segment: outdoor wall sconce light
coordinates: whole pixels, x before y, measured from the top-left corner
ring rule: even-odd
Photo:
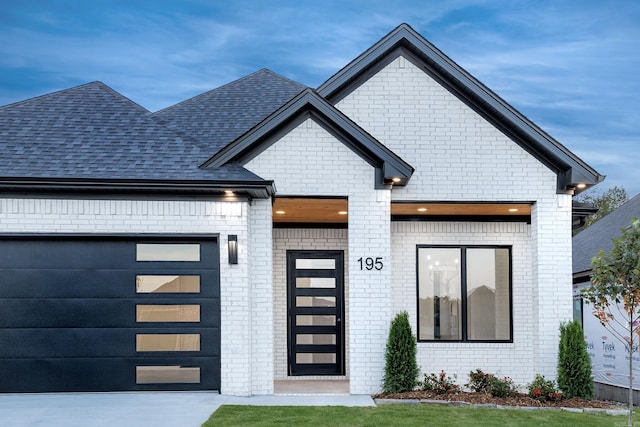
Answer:
[[[228,235],[228,260],[229,264],[238,264],[238,250],[237,235]]]

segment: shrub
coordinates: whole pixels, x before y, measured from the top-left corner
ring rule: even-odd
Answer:
[[[447,374],[443,371],[439,374],[432,373],[430,374],[424,374],[424,379],[421,385],[422,390],[432,391],[438,394],[444,394],[450,392],[455,392],[459,391],[459,387],[456,383],[457,376],[455,375],[452,377],[445,375]]]
[[[479,369],[476,369],[476,371],[471,371],[469,374],[469,383],[465,385],[473,392],[484,392],[489,393],[491,388],[491,381],[496,377],[492,374],[486,373]]]
[[[554,381],[550,380],[546,380],[544,376],[540,375],[536,375],[534,380],[528,387],[528,392],[529,396],[541,402],[550,401],[557,401],[562,399],[563,397],[562,393],[559,393],[557,389]]]
[[[507,377],[500,378],[495,375],[490,373],[486,373],[479,369],[469,372],[469,383],[466,385],[471,391],[489,393],[495,397],[509,397],[517,392],[517,387],[511,378]]]
[[[585,399],[589,399],[593,397],[594,389],[590,359],[587,351],[582,328],[576,320],[568,323],[564,323],[560,325],[560,336],[558,366],[558,376],[557,380],[558,386],[566,397],[577,397]]]
[[[419,372],[416,359],[417,347],[416,339],[412,332],[408,317],[408,313],[404,311],[396,315],[391,324],[389,335],[386,347],[385,362],[385,371],[383,387],[383,391],[389,393],[399,393],[413,390],[416,386]]]
[[[490,392],[493,397],[508,397],[514,395],[517,391],[517,387],[514,383],[512,379],[508,377],[499,378],[493,375],[490,381]]]

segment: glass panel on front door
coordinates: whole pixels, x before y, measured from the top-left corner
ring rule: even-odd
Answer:
[[[288,309],[288,351],[289,375],[344,375],[344,284],[343,251],[287,251]]]

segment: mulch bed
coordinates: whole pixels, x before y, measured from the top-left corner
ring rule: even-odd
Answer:
[[[514,396],[506,398],[493,397],[487,393],[482,393],[466,392],[462,391],[439,394],[429,391],[411,391],[413,392],[399,393],[377,394],[372,397],[375,399],[416,399],[439,400],[466,402],[472,404],[491,404],[508,406],[531,407],[554,407],[577,408],[594,408],[603,409],[620,408],[620,404],[613,402],[573,398],[554,401],[541,402],[528,396],[527,394],[518,394]]]

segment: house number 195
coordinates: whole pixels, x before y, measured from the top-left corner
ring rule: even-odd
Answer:
[[[360,270],[382,270],[383,266],[382,257],[368,257],[364,258],[362,257],[358,259]]]

